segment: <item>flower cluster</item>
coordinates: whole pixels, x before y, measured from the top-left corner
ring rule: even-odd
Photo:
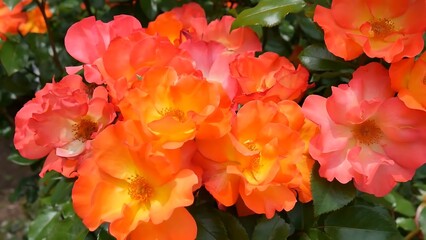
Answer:
[[[0,0],[0,39],[5,40],[7,34],[17,34],[18,32],[23,35],[30,33],[44,33],[47,31],[46,24],[41,13],[40,8],[36,7],[24,12],[24,8],[31,3],[31,0],[27,0],[19,1],[16,6],[11,9],[4,3],[4,0]],[[44,10],[47,18],[51,17],[52,15],[47,3]]]
[[[426,19],[417,17],[426,12],[426,2],[422,0],[333,0],[330,9],[317,5],[313,19],[325,32],[325,44],[330,52],[348,61],[365,54],[371,58],[379,58],[390,64],[389,70],[375,60],[355,70],[349,82],[331,87],[331,96],[310,95],[304,98],[305,91],[314,86],[308,83],[309,73],[302,65],[295,67],[291,61],[273,52],[263,52],[259,38],[251,28],[243,27],[230,30],[235,18],[228,16],[208,22],[204,11],[198,4],[190,3],[161,14],[144,28],[135,17],[120,14],[107,24],[90,16],[70,27],[65,38],[65,49],[82,65],[66,67],[67,76],[44,86],[16,115],[15,147],[27,159],[46,158],[40,176],[52,170],[70,178],[76,178],[72,192],[74,210],[91,232],[104,223],[108,224],[110,234],[119,239],[195,239],[198,227],[186,207],[192,205],[197,191],[203,187],[216,200],[219,210],[234,206],[239,216],[262,214],[271,219],[277,211],[290,211],[298,201],[303,203],[311,201],[310,177],[315,161],[319,164],[319,175],[329,181],[336,180],[344,184],[352,181],[358,190],[378,196],[387,195],[397,183],[411,180],[416,170],[426,162],[426,54],[422,52],[424,45],[423,36],[426,29]],[[0,20],[6,15],[11,21],[0,23],[0,34],[13,33],[22,22],[20,5],[10,12],[0,1]],[[304,100],[302,107],[296,102]]]
[[[16,114],[15,146],[25,158],[38,159],[48,155],[40,175],[50,170],[58,171],[67,177],[77,177],[72,193],[73,207],[89,230],[94,230],[104,223],[109,223],[109,232],[118,239],[194,239],[197,232],[195,221],[186,208],[194,202],[194,192],[203,186],[214,197],[221,208],[235,205],[240,215],[257,213],[272,218],[276,211],[291,210],[298,200],[305,203],[312,199],[309,178],[314,161],[308,154],[309,141],[317,131],[316,125],[304,117],[301,107],[295,103],[309,87],[307,70],[299,65],[296,69],[290,61],[271,52],[255,55],[263,49],[257,35],[249,28],[230,29],[235,18],[228,16],[208,23],[203,9],[194,2],[161,14],[145,28],[133,17],[121,14],[106,24],[90,16],[70,27],[65,38],[65,46],[69,54],[83,64],[66,68],[68,75],[58,82],[48,84]]]

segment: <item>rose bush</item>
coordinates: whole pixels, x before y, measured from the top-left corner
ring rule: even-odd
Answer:
[[[25,234],[29,239],[339,239],[422,239],[426,233],[425,186],[426,136],[424,40],[426,23],[420,16],[426,13],[426,4],[423,0],[403,1],[356,0],[311,1],[296,0],[222,1],[57,1],[0,1],[0,41],[1,81],[0,97],[6,135],[12,136],[15,150],[8,159],[22,165],[30,165],[35,174],[41,177],[35,187],[21,187],[37,178],[23,180],[12,197],[17,200],[24,196],[30,217]],[[66,15],[72,20],[61,22]]]

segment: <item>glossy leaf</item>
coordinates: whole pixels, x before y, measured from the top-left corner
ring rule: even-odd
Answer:
[[[264,30],[264,38],[268,39],[268,40],[264,45],[263,50],[265,51],[269,51],[277,53],[284,56],[291,54],[291,44],[290,44],[283,39],[280,33],[280,30],[278,26],[268,28]]]
[[[279,0],[281,1],[273,0],[261,0],[255,7],[245,10],[240,13],[235,20],[232,25],[232,29],[234,29],[242,26],[255,25],[259,25],[269,27],[279,24],[281,20],[289,13],[293,13],[301,11],[305,5],[305,2],[302,0]]]
[[[417,169],[416,173],[413,179],[415,180],[419,180],[426,179],[426,165],[425,165],[421,166],[421,167]]]
[[[219,215],[212,207],[207,207],[204,205],[193,207],[188,209],[194,218],[196,222],[197,226],[197,239],[204,240],[227,239],[227,232],[226,228]]]
[[[405,230],[406,231],[412,231],[416,229],[417,227],[415,222],[413,218],[406,218],[400,217],[395,220],[395,221],[398,227],[399,227]]]
[[[342,184],[337,181],[330,182],[324,178],[320,177],[318,171],[320,165],[316,164],[313,170],[311,179],[312,191],[314,206],[314,212],[316,216],[332,211],[339,209],[343,207],[349,203],[355,198],[356,194],[356,190],[352,183]]]
[[[402,239],[396,227],[394,220],[387,211],[382,208],[365,206],[349,206],[351,207],[346,207],[338,211],[331,213],[325,220],[325,232],[334,240],[345,240],[349,238],[352,240],[398,240]]]
[[[109,234],[106,230],[102,229],[101,228],[97,237],[97,240],[115,240],[115,238]]]
[[[415,215],[415,208],[412,202],[404,198],[402,195],[395,191],[393,191],[384,197],[387,201],[391,203],[395,211],[409,217],[414,217]]]
[[[274,214],[276,215],[271,219],[266,219],[265,217],[261,218],[261,219],[255,227],[253,232],[252,239],[253,240],[277,240],[286,239],[289,235],[290,231],[290,227],[278,214]]]
[[[46,232],[50,232],[50,227],[49,229],[50,224],[54,223],[59,216],[61,216],[59,212],[52,211],[48,211],[43,214],[39,215],[38,216],[32,223],[29,228],[28,236],[28,240],[35,240],[42,239],[47,237]]]
[[[28,233],[28,240],[56,239],[84,239],[88,232],[88,230],[83,224],[81,220],[76,215],[73,210],[72,205],[69,200],[66,204],[58,205],[54,208],[50,207],[43,209],[41,214],[37,216],[37,217],[30,225]]]
[[[305,35],[304,35],[316,40],[322,40],[324,36],[322,32],[318,26],[312,21],[312,19],[304,17],[301,17],[297,20],[299,20],[299,25],[301,29]]]
[[[7,159],[12,162],[19,165],[24,166],[28,166],[33,164],[36,163],[36,160],[30,160],[23,157],[18,153],[16,152],[10,154]]]
[[[239,221],[245,229],[250,239],[251,239],[252,234],[254,229],[257,224],[258,220],[260,217],[260,215],[248,215],[250,216],[238,217],[238,219]]]
[[[139,0],[139,4],[143,12],[149,20],[154,20],[158,12],[157,5],[156,1],[154,0]]]
[[[55,186],[51,191],[50,196],[51,194],[51,200],[52,204],[56,204],[63,203],[70,199],[71,195],[71,191],[73,186],[73,181],[69,179],[63,178],[55,185]]]
[[[314,210],[313,206],[312,201],[308,203],[300,203],[299,201],[291,211],[287,213],[289,223],[293,227],[294,227],[296,231],[302,231],[304,232],[309,230],[315,224],[316,220],[314,214]]]
[[[234,216],[229,213],[217,210],[218,213],[221,219],[225,226],[227,233],[229,239],[248,240],[249,238],[247,233],[241,223]]]
[[[342,59],[335,56],[327,50],[325,45],[314,44],[307,47],[300,53],[299,58],[302,63],[306,67],[310,70],[315,71],[336,71],[344,69],[351,69],[352,67],[351,63],[346,62]]]

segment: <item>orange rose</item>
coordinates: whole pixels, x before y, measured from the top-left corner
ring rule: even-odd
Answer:
[[[265,215],[269,218],[273,217],[276,211],[291,210],[296,202],[296,192],[302,202],[306,202],[311,200],[309,180],[313,162],[307,155],[307,148],[310,137],[315,133],[316,129],[312,122],[306,121],[299,106],[295,102],[287,100],[276,103],[270,101],[266,102],[255,100],[245,104],[238,112],[230,133],[219,139],[196,140],[200,154],[193,159],[204,169],[203,177],[205,187],[219,203],[225,206],[230,206],[237,203],[240,209],[244,209],[238,203],[239,198],[250,211],[240,211],[240,216],[252,212]]]
[[[24,35],[28,34],[29,33],[46,33],[47,31],[47,26],[39,7],[36,7],[26,12],[27,17],[27,21],[19,26],[19,31]],[[52,15],[52,13],[47,3],[46,2],[45,9],[45,13],[47,18],[50,18]]]
[[[241,55],[234,61],[230,64],[231,76],[236,78],[242,90],[242,94],[237,97],[233,100],[239,103],[244,103],[251,100],[256,99],[265,101],[270,100],[277,102],[284,100],[294,100],[299,99],[309,86],[308,81],[309,73],[303,66],[299,65],[296,69],[290,61],[286,57],[281,57],[277,54],[272,52],[267,52],[255,58],[254,54],[249,54]]]
[[[426,12],[426,1],[420,0],[333,0],[330,10],[318,5],[315,10],[314,21],[318,23],[324,31],[325,35],[325,42],[330,52],[347,60],[352,60],[364,53],[371,58],[382,58],[389,63],[398,61],[404,57],[414,57],[422,51],[424,43],[422,35],[426,29],[426,18],[423,17]]]
[[[0,39],[6,39],[6,38],[5,34],[10,33],[10,34],[14,34],[18,33],[18,26],[26,21],[26,17],[25,13],[22,12],[23,6],[24,8],[25,1],[22,1],[19,3],[11,10],[9,8],[4,2],[3,0],[0,0]]]
[[[416,61],[412,58],[408,59],[405,59],[391,65],[389,72],[391,79],[391,85],[394,90],[398,92],[398,96],[409,108],[422,110],[426,112],[426,51]]]
[[[179,239],[194,239],[196,235],[196,225],[194,220],[184,207],[192,204],[194,199],[192,191],[198,180],[197,175],[182,162],[191,157],[184,148],[161,152],[152,152],[150,147],[149,140],[141,128],[140,123],[133,121],[120,122],[105,129],[93,142],[92,158],[87,159],[81,167],[80,175],[74,185],[72,193],[73,205],[76,212],[82,219],[83,223],[92,231],[99,227],[104,222],[110,223],[109,228],[110,233],[119,240],[146,239],[145,233],[154,238],[161,236],[165,239],[173,239],[176,229],[170,226],[178,223],[181,231],[178,231]],[[177,167],[172,171],[164,171],[156,165],[166,161]],[[182,229],[186,233],[182,235]]]
[[[229,121],[231,113],[230,106],[230,101],[224,92],[220,84],[208,82],[204,79],[191,75],[178,75],[176,71],[172,68],[166,67],[158,67],[147,72],[144,76],[143,81],[139,81],[137,86],[129,91],[128,93],[118,105],[122,113],[124,119],[131,119],[141,121],[147,128],[150,132],[158,138],[159,143],[167,145],[167,148],[174,148],[179,147],[185,142],[193,139],[197,136],[202,138],[223,136],[230,130]]]

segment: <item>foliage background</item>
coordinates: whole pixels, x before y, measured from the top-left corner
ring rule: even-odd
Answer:
[[[116,14],[130,14],[136,16],[144,27],[159,14],[190,1],[162,0],[110,0],[108,5],[105,0],[48,0],[53,15],[47,22],[49,31],[45,34],[11,35],[0,45],[0,161],[2,173],[0,185],[3,203],[7,198],[10,204],[0,203],[0,239],[97,239],[111,239],[104,226],[92,233],[87,230],[73,211],[70,196],[73,180],[65,179],[58,174],[50,172],[42,180],[37,177],[43,162],[23,159],[13,148],[14,116],[24,103],[33,98],[35,92],[54,78],[59,79],[65,74],[64,67],[78,64],[66,53],[63,42],[66,31],[74,23],[91,14],[107,23]],[[413,181],[401,184],[390,194],[382,199],[358,192],[351,184],[343,185],[335,182],[330,183],[313,173],[312,184],[314,201],[307,204],[299,204],[290,212],[281,212],[269,220],[259,215],[237,218],[234,211],[222,212],[218,210],[212,197],[204,190],[199,190],[195,203],[189,209],[198,224],[198,239],[298,239],[349,239],[410,239],[423,239],[426,232],[426,212],[422,209],[426,203],[426,167],[419,169]],[[317,85],[306,94],[330,95],[331,86],[348,82],[353,71],[359,66],[377,60],[362,56],[353,61],[346,62],[328,52],[323,41],[323,33],[312,20],[315,5],[330,6],[332,0],[260,0],[240,0],[236,1],[214,0],[196,0],[205,10],[209,20],[228,14],[238,17],[234,25],[251,25],[261,39],[264,51],[272,51],[287,57],[295,64],[301,63],[311,71],[310,82]],[[273,13],[278,13],[278,17],[272,22],[265,19]],[[34,0],[27,8],[32,8],[43,2]],[[6,0],[9,6],[17,5],[18,0]],[[228,2],[237,8],[225,8]]]

